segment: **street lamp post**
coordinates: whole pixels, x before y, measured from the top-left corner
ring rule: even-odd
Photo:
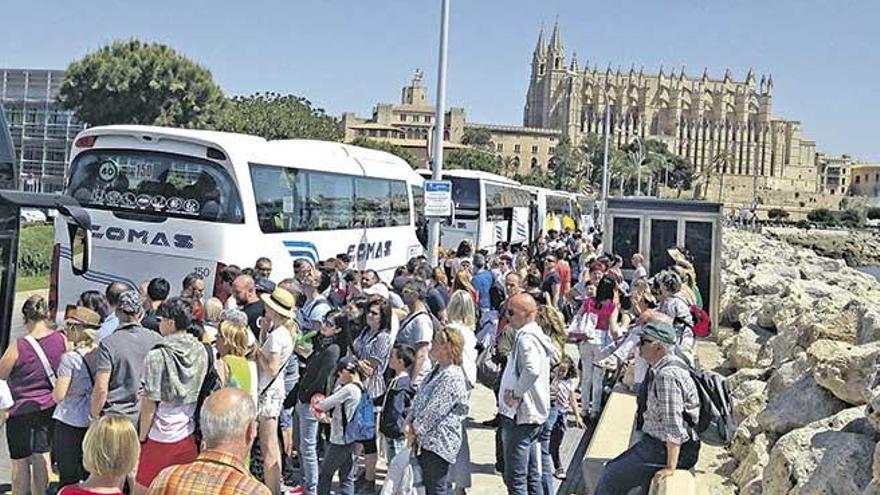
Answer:
[[[603,168],[603,177],[601,203],[602,205],[600,227],[604,230],[605,214],[609,192],[609,151],[610,129],[610,103],[607,82],[604,89],[605,103],[606,107],[604,127],[604,145]]]
[[[450,7],[450,0],[442,0],[441,15],[440,41],[438,67],[437,95],[435,112],[434,143],[432,167],[432,180],[438,180],[442,179],[443,151],[443,142],[445,126],[446,73],[446,63],[448,43],[448,22]],[[433,218],[429,220],[428,258],[432,266],[437,265],[438,251],[440,236],[440,219]]]

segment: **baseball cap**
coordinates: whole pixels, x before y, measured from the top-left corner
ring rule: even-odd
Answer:
[[[653,321],[644,325],[642,329],[643,335],[659,342],[667,344],[675,344],[677,340],[676,332],[673,326],[668,323],[661,321]]]
[[[134,315],[141,311],[143,308],[142,300],[138,291],[132,289],[120,294],[119,303],[116,308],[126,314]]]
[[[344,370],[346,371],[353,372],[357,370],[358,366],[357,362],[354,358],[349,356],[346,356],[341,358],[338,362],[336,367],[336,371],[339,372]]]
[[[363,294],[368,295],[376,295],[380,296],[385,299],[389,299],[389,291],[388,287],[384,284],[380,282],[373,285],[373,286],[363,289]]]

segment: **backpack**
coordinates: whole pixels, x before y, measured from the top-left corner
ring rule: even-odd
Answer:
[[[693,321],[693,325],[692,329],[696,337],[704,338],[709,336],[711,332],[712,324],[709,314],[702,308],[696,305],[691,305],[689,308]]]
[[[737,426],[733,410],[733,400],[725,378],[718,374],[710,371],[696,369],[684,363],[674,362],[669,366],[677,366],[688,371],[695,385],[700,403],[699,418],[695,422],[688,414],[684,415],[685,422],[693,428],[699,435],[701,441],[708,445],[723,447],[729,447]],[[638,397],[638,419],[637,423],[641,429],[643,414],[647,405],[647,392],[653,380],[653,374],[649,374],[651,378],[644,381]]]
[[[344,405],[341,406],[344,440],[347,444],[351,443],[367,441],[376,437],[376,418],[374,404],[362,384],[357,384],[361,391],[361,396],[350,421],[347,417]]]
[[[506,293],[505,288],[501,281],[493,277],[493,283],[489,290],[490,306],[494,311],[500,311],[501,307],[506,299]]]
[[[497,353],[495,345],[493,344],[485,347],[479,354],[476,361],[477,381],[486,387],[494,390],[499,383],[502,375],[503,369],[496,357]]]
[[[214,392],[220,389],[222,385],[220,378],[216,370],[214,353],[212,348],[209,344],[204,344],[208,357],[208,365],[206,371],[205,377],[202,383],[199,393],[194,414],[195,428],[195,437],[198,445],[201,439],[200,422],[200,413],[205,400]]]

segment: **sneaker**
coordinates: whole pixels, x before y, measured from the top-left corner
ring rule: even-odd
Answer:
[[[287,495],[301,495],[305,492],[304,486],[300,485],[298,485],[294,487],[287,491]]]
[[[554,476],[558,479],[562,480],[566,478],[566,472],[564,468],[560,467],[555,470]]]

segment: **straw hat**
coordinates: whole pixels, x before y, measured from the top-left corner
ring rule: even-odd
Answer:
[[[86,307],[78,306],[69,311],[65,316],[65,323],[70,323],[79,324],[89,328],[93,328],[98,329],[101,325],[101,318],[98,313]]]
[[[260,295],[261,299],[264,303],[267,306],[280,315],[289,318],[294,318],[296,305],[294,296],[287,290],[280,288],[276,288],[270,293],[264,293]]]

